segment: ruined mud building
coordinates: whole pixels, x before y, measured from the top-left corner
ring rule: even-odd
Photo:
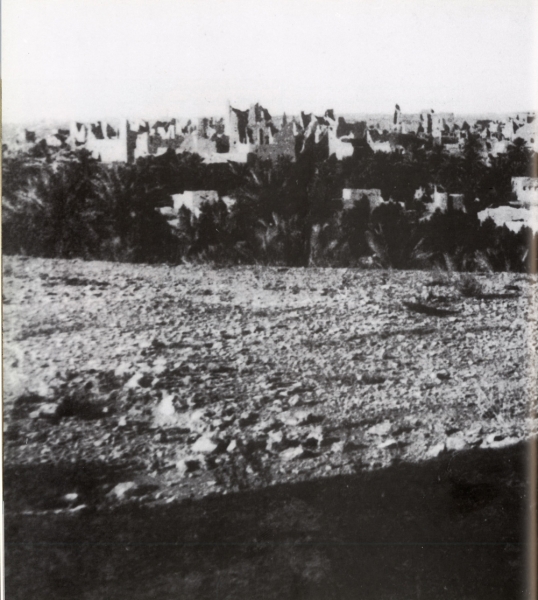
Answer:
[[[495,224],[500,227],[505,226],[512,231],[517,233],[524,227],[529,227],[534,233],[538,233],[538,178],[528,177],[513,177],[512,182],[513,200],[510,204],[496,207],[490,207],[478,213],[479,220],[483,222],[491,218]]]
[[[392,115],[348,120],[328,109],[322,116],[303,112],[297,117],[272,117],[268,110],[259,104],[254,104],[245,111],[228,105],[225,116],[221,118],[146,120],[122,120],[114,122],[72,123],[68,130],[57,130],[38,140],[35,132],[25,130],[16,143],[24,146],[43,142],[52,147],[84,147],[103,162],[132,162],[142,156],[159,155],[171,150],[177,153],[190,152],[200,155],[206,163],[231,162],[245,163],[252,154],[262,159],[286,156],[295,159],[298,154],[314,150],[321,159],[333,156],[340,160],[361,152],[405,152],[430,142],[441,146],[447,151],[454,154],[460,153],[470,132],[478,135],[482,146],[482,155],[485,162],[505,150],[516,138],[521,137],[528,147],[538,151],[538,137],[537,124],[532,113],[511,115],[501,119],[456,119],[453,113],[437,113],[432,110],[424,110],[417,114],[404,114],[397,103]]]

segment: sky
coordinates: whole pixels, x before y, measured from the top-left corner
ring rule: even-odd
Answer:
[[[44,119],[153,118],[225,114],[227,99],[238,109],[259,101],[273,113],[323,112],[328,107],[339,113],[390,113],[397,102],[408,114],[426,108],[463,114],[519,111],[537,108],[538,0],[2,0],[2,85],[4,122],[25,122]]]

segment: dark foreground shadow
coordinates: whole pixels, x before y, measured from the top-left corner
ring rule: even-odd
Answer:
[[[501,450],[473,450],[415,465],[401,463],[376,472],[288,485],[156,508],[126,508],[77,515],[11,516],[6,505],[6,596],[9,600],[65,598],[102,599],[192,599],[239,600],[354,599],[370,600],[431,599],[488,600],[524,598],[525,581],[525,447],[521,445]]]

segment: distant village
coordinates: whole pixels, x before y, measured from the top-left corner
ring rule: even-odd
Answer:
[[[413,149],[432,144],[453,155],[461,155],[467,138],[472,134],[479,139],[481,159],[486,164],[503,152],[518,138],[524,141],[526,148],[538,153],[538,124],[534,113],[526,112],[493,119],[459,119],[452,113],[437,113],[433,110],[424,110],[417,114],[404,114],[397,104],[392,115],[381,117],[372,116],[361,120],[348,120],[328,109],[322,116],[301,112],[300,116],[272,116],[261,104],[254,104],[245,111],[228,105],[225,117],[192,119],[99,121],[90,123],[72,122],[68,128],[32,130],[20,129],[3,143],[4,152],[19,152],[36,145],[59,150],[85,148],[97,159],[104,163],[131,163],[142,157],[157,156],[173,151],[178,154],[187,152],[199,155],[205,163],[247,163],[252,155],[262,159],[275,159],[282,155],[294,160],[302,153],[313,149],[320,158],[334,157],[341,160],[365,151],[380,153],[406,153]],[[486,209],[477,214],[481,221],[491,217],[498,226],[505,225],[516,233],[525,225],[538,232],[538,206],[538,178],[514,177],[512,181],[513,201],[510,205]],[[163,209],[172,220],[182,206],[187,206],[196,216],[203,202],[214,202],[220,198],[214,190],[192,190],[173,195],[173,208]],[[427,193],[433,201],[427,205],[430,216],[436,211],[465,210],[462,194],[448,194],[434,185],[432,190],[417,189],[416,199]],[[368,198],[371,210],[388,199],[382,198],[380,190],[342,189],[343,208],[353,206],[360,198]],[[224,198],[228,205],[233,204],[233,198]]]

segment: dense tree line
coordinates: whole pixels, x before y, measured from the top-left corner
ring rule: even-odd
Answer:
[[[471,136],[460,156],[446,154],[440,147],[409,146],[408,152],[385,154],[363,150],[341,161],[323,158],[312,151],[300,154],[295,162],[283,157],[275,161],[252,160],[247,164],[205,164],[198,155],[169,153],[138,159],[135,164],[104,165],[85,151],[53,150],[37,144],[29,153],[3,154],[3,251],[34,256],[144,262],[208,261],[224,264],[278,264],[294,266],[377,266],[397,268],[422,268],[449,263],[459,269],[524,270],[528,264],[531,232],[525,228],[516,234],[489,221],[480,225],[476,213],[486,207],[507,204],[512,200],[511,177],[536,173],[536,156],[530,154],[521,139],[514,142],[505,154],[490,158],[487,164],[482,160],[479,141]],[[221,196],[232,195],[237,201],[229,210],[224,202],[203,205],[198,217],[183,207],[173,228],[157,208],[171,205],[171,194],[198,189],[215,189]],[[423,219],[434,183],[450,193],[462,193],[467,212],[435,213],[430,219]],[[367,200],[359,201],[352,209],[342,210],[342,188],[379,189],[387,202],[372,211]],[[415,190],[424,188],[423,199],[415,200]]]

